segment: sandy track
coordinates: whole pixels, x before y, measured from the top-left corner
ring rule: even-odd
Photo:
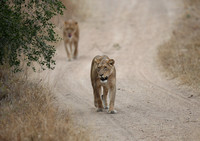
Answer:
[[[58,47],[56,59],[57,65],[55,70],[47,74],[50,82],[55,86],[56,94],[60,107],[64,109],[71,108],[74,116],[79,124],[92,129],[94,134],[98,136],[99,140],[117,140],[121,141],[134,140],[159,141],[198,140],[200,128],[200,114],[199,109],[200,103],[194,99],[189,99],[190,92],[184,91],[165,79],[160,73],[156,61],[157,46],[169,39],[175,19],[180,15],[182,6],[181,2],[172,0],[123,0],[89,0],[87,5],[89,13],[94,12],[87,20],[79,22],[80,30],[79,58],[74,61],[68,62],[62,41]],[[117,84],[116,109],[119,114],[111,115],[105,112],[97,113],[93,103],[93,95],[90,80],[90,67],[92,58],[96,55],[102,55],[103,53],[116,60],[117,80]]]

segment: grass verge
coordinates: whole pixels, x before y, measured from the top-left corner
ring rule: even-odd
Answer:
[[[198,0],[192,0],[188,1],[186,0],[184,1],[185,5],[185,13],[184,13],[182,18],[177,22],[177,25],[173,32],[171,39],[159,47],[158,55],[160,64],[164,69],[171,77],[175,77],[181,80],[182,83],[185,84],[189,85],[196,89],[200,91],[200,8],[199,10],[200,5],[200,1]]]
[[[22,74],[14,75],[8,71],[7,67],[1,67],[0,70],[0,140],[5,141],[22,141],[26,140],[37,141],[70,141],[86,141],[90,140],[89,131],[83,128],[80,128],[75,125],[71,119],[68,112],[64,111],[58,113],[58,109],[55,107],[54,102],[55,100],[50,90],[39,83],[32,83],[23,78]]]

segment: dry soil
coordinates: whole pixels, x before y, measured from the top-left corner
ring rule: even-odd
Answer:
[[[166,79],[160,71],[159,67],[156,60],[157,50],[158,46],[170,38],[175,20],[182,14],[183,5],[180,0],[91,0],[87,0],[86,4],[82,6],[89,14],[87,18],[79,21],[80,31],[79,54],[78,59],[69,62],[65,51],[63,41],[57,46],[56,58],[57,64],[55,71],[50,71],[46,74],[42,73],[40,77],[45,77],[51,83],[57,97],[59,106],[63,109],[72,109],[72,115],[78,124],[92,130],[92,134],[94,134],[102,141],[118,141],[133,141],[137,140],[154,141],[177,141],[181,140],[186,141],[196,141],[200,140],[200,113],[199,109],[200,103],[194,97],[190,98],[193,93],[177,86],[173,81]],[[117,90],[115,107],[118,112],[117,114],[107,114],[107,112],[97,112],[93,104],[93,93],[90,78],[90,72],[91,62],[94,56],[104,54],[115,60],[115,64],[117,73]]]

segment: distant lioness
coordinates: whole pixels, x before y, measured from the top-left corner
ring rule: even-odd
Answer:
[[[67,20],[69,21],[65,21],[64,25],[63,36],[64,41],[65,49],[67,53],[68,58],[69,62],[72,58],[76,59],[78,54],[78,47],[79,35],[79,31],[78,22],[73,20]],[[73,47],[74,45],[74,49]]]
[[[108,113],[114,114],[118,112],[115,109],[114,111],[114,106],[116,91],[116,72],[114,64],[116,62],[112,59],[109,59],[109,57],[105,55],[101,56],[97,56],[93,59],[91,67],[91,81],[93,89],[94,99],[94,104],[96,108],[97,106],[97,112],[99,112],[103,111],[103,108],[108,109],[107,99],[107,95],[109,91],[109,96],[110,100]],[[101,98],[101,89],[103,86],[103,90],[102,101]],[[103,105],[102,103],[103,100]]]

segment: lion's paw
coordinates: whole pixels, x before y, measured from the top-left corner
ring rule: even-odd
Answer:
[[[103,112],[103,109],[102,108],[98,108],[97,111],[98,112]]]
[[[115,110],[110,111],[109,109],[108,113],[111,114],[116,114],[118,112]]]

